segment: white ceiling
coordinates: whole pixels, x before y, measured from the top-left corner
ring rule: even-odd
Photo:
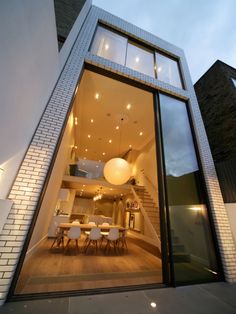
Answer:
[[[75,128],[75,137],[77,149],[76,155],[80,158],[84,158],[92,160],[100,160],[105,162],[114,157],[122,156],[130,149],[129,144],[134,149],[139,150],[154,137],[154,126],[153,97],[152,93],[140,89],[115,80],[87,70],[85,70],[75,99],[74,114],[78,120],[78,124]],[[95,93],[99,93],[99,99],[95,98]],[[125,107],[129,104],[132,106],[129,110]],[[142,137],[138,134],[143,131]],[[116,131],[116,126],[121,127]],[[91,134],[91,138],[87,137]],[[112,139],[112,143],[108,142]],[[93,123],[90,122],[93,118]]]

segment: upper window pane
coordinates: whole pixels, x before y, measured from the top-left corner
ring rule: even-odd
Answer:
[[[157,67],[157,78],[162,81],[170,84],[177,87],[182,88],[183,88],[180,75],[177,61],[174,60],[159,53],[156,53]]]
[[[92,44],[91,51],[92,53],[107,59],[123,65],[125,64],[125,56],[126,52],[127,40],[126,38],[119,35],[104,28],[99,26],[97,29],[95,37]]]
[[[235,78],[231,78],[235,87],[236,87],[236,79]]]
[[[135,44],[128,43],[127,53],[126,66],[132,69],[148,75],[154,77],[154,60],[153,53],[146,49],[139,46]]]

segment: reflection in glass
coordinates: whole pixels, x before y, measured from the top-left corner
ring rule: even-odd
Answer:
[[[235,87],[236,87],[236,79],[234,78],[232,78],[232,81]]]
[[[112,61],[123,65],[125,64],[125,56],[126,52],[127,40],[126,38],[119,35],[104,28],[99,26],[97,29],[95,37],[92,44],[91,51],[92,53]]]
[[[148,75],[154,77],[154,58],[153,53],[146,49],[135,44],[128,43],[127,53],[126,66],[132,69]]]
[[[180,74],[177,61],[174,60],[170,58],[159,53],[156,53],[157,67],[157,78],[162,81],[170,84],[177,87],[182,88],[183,88],[180,76]]]
[[[175,277],[176,283],[195,282],[211,281],[216,280],[218,271],[215,253],[209,223],[203,190],[192,136],[185,102],[160,94],[160,103],[164,150],[165,160],[167,190],[171,231],[171,237],[173,252],[173,258]]]

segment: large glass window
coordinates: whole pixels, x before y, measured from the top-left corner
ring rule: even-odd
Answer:
[[[140,45],[128,43],[127,53],[126,66],[140,72],[148,75],[154,77],[154,57],[153,53],[149,50],[139,46]]]
[[[159,53],[156,53],[157,71],[157,78],[162,81],[170,84],[177,87],[182,88],[183,88],[182,84],[179,70],[178,63],[177,61],[170,58]]]
[[[125,64],[126,49],[127,43],[127,38],[126,38],[104,28],[99,26],[96,33],[91,49],[92,53],[107,59],[123,65]]]
[[[163,283],[160,232],[159,203],[158,193],[154,105],[152,93],[91,71],[85,70],[82,76],[72,109],[55,161],[33,232],[15,289],[15,295],[60,292],[99,289],[111,291],[112,287],[122,287]],[[125,185],[112,185],[104,177],[104,166],[109,160],[122,156],[127,161],[132,171],[132,176]],[[119,172],[119,168],[113,168],[113,172]],[[71,146],[72,135],[74,146]]]
[[[171,237],[173,252],[173,258],[175,277],[176,283],[195,282],[211,281],[217,278],[218,273],[216,259],[213,242],[210,229],[204,194],[202,187],[200,173],[197,160],[185,102],[181,101],[175,99],[161,94],[160,99],[161,118],[162,126],[166,175],[167,190],[171,231]]]
[[[92,42],[91,51],[92,53],[107,59],[126,66],[136,71],[143,73],[152,77],[155,77],[154,64],[154,51],[148,49],[142,46],[132,42],[128,42],[128,38],[122,36],[114,32],[100,26],[98,26],[93,43]],[[179,67],[177,60],[175,60],[160,53],[156,52],[157,72],[157,78],[162,81],[174,86],[181,88],[183,88]]]

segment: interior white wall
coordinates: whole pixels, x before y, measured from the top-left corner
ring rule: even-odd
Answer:
[[[70,189],[69,197],[68,201],[60,201],[60,205],[59,207],[62,212],[67,214],[70,215],[73,209],[74,203],[76,192],[76,190],[74,189]]]
[[[75,214],[94,214],[94,204],[93,200],[89,198],[75,197],[72,213]]]
[[[0,182],[0,198],[6,198],[14,179],[19,166],[45,107],[59,74],[59,61],[55,17],[53,0],[36,1],[28,0],[13,0],[9,1],[1,1],[0,18],[0,102],[1,106],[0,119],[0,167],[4,169]]]
[[[236,203],[225,203],[225,207],[227,211],[229,219],[231,229],[233,237],[235,244],[236,246]]]
[[[157,190],[158,192],[157,181],[157,166],[156,147],[155,138],[151,139],[140,151],[131,150],[126,160],[132,165],[132,174],[135,178],[137,184],[145,187],[148,191],[154,201],[158,204],[158,195]]]

